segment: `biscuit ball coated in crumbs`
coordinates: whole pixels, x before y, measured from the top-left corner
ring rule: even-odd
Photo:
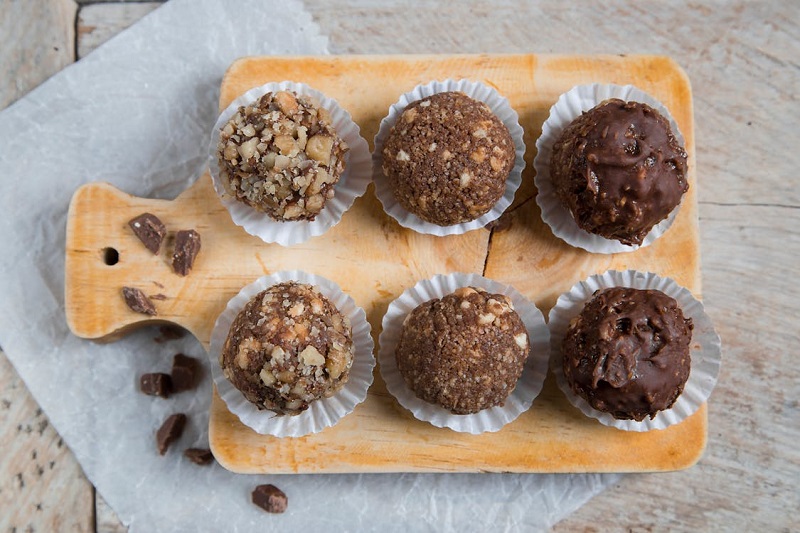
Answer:
[[[492,112],[487,105],[460,92],[442,92],[413,102],[406,107],[387,137],[382,151],[383,163],[382,168],[394,196],[405,209],[430,223],[445,226],[471,221],[488,212],[504,194],[507,178],[515,163],[515,145],[507,128]]]
[[[327,200],[334,196],[334,185],[339,181],[345,167],[345,154],[349,148],[337,134],[331,122],[330,114],[310,97],[287,91],[267,93],[250,105],[242,106],[222,128],[217,149],[220,178],[227,193],[247,205],[270,216],[277,221],[312,220],[322,211]]]
[[[509,299],[503,295],[489,293],[480,288],[464,287],[440,299],[431,300],[418,306],[406,317],[395,355],[399,370],[409,388],[421,399],[441,406],[456,414],[470,414],[502,404],[514,389],[523,371],[530,349],[526,328]]]
[[[683,312],[674,299],[660,291],[616,287],[597,292],[576,318],[571,321],[562,343],[563,369],[568,383],[574,392],[585,399],[595,409],[612,414],[616,418],[640,421],[648,416],[652,419],[658,412],[670,408],[682,392],[690,372],[690,347],[693,326],[691,318],[684,318]]]
[[[259,293],[250,300],[234,319],[220,357],[223,374],[251,402],[261,409],[271,410],[280,414],[298,414],[307,409],[310,403],[320,398],[329,397],[342,388],[348,379],[354,356],[350,321],[329,300],[310,285],[284,281]]]
[[[551,178],[558,198],[569,211],[579,227],[591,233],[629,245],[639,245],[654,226],[669,216],[689,187],[687,180],[687,154],[674,135],[666,118],[646,104],[610,98],[578,117],[565,129],[554,145],[550,165]]]

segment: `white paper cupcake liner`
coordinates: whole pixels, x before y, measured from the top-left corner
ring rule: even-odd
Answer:
[[[663,278],[653,273],[632,270],[620,271],[611,270],[575,284],[569,291],[561,295],[549,316],[551,353],[550,366],[558,386],[572,405],[578,408],[586,415],[597,420],[602,424],[623,430],[639,432],[663,429],[680,422],[696,412],[709,397],[717,381],[721,362],[721,341],[701,302],[694,298],[690,292],[670,278]],[[661,411],[652,419],[648,418],[640,422],[632,420],[617,420],[610,414],[599,411],[591,407],[588,402],[572,391],[563,372],[561,345],[571,320],[580,314],[586,302],[591,299],[595,291],[612,287],[626,287],[640,289],[656,289],[675,299],[686,317],[692,319],[693,325],[692,341],[690,346],[691,364],[690,374],[682,393],[669,410]]]
[[[209,354],[213,380],[218,392],[230,411],[246,425],[261,434],[267,434],[279,437],[298,437],[318,432],[337,423],[340,419],[352,412],[357,405],[365,400],[367,391],[373,380],[373,370],[375,363],[373,352],[374,345],[370,333],[371,328],[363,310],[333,282],[323,277],[300,271],[281,271],[262,277],[246,286],[228,302],[226,308],[216,321],[211,336]],[[294,281],[315,286],[343,314],[351,320],[354,357],[348,380],[343,387],[330,398],[322,398],[311,403],[308,409],[300,414],[280,416],[271,411],[258,409],[223,375],[219,358],[233,320],[253,296],[273,285],[289,281]]]
[[[542,211],[542,219],[551,229],[555,236],[573,246],[595,253],[609,254],[634,251],[641,247],[648,246],[667,231],[672,224],[681,205],[676,206],[667,218],[652,228],[645,237],[641,245],[628,245],[587,232],[579,227],[569,211],[560,201],[550,178],[550,161],[554,144],[567,126],[584,112],[591,109],[605,100],[613,98],[644,103],[655,109],[667,119],[674,134],[681,146],[685,146],[684,138],[668,109],[656,99],[632,85],[589,84],[575,86],[569,91],[561,95],[556,103],[551,107],[549,117],[543,125],[542,134],[536,142],[537,154],[534,160],[534,167],[536,171],[534,182],[538,190],[536,201]]]
[[[382,332],[379,338],[379,351],[380,371],[389,392],[418,419],[428,422],[437,427],[446,427],[458,432],[477,434],[497,431],[528,409],[541,391],[547,372],[550,334],[541,311],[514,288],[474,274],[455,273],[448,275],[437,275],[430,279],[421,281],[405,291],[389,305],[382,322]],[[395,357],[395,351],[400,338],[405,317],[419,305],[432,299],[444,297],[459,288],[469,286],[480,287],[492,293],[507,295],[512,301],[515,309],[525,325],[529,337],[530,353],[517,386],[502,405],[467,415],[453,414],[448,410],[420,399],[408,387],[398,369]]]
[[[289,246],[304,242],[313,237],[321,235],[339,222],[344,214],[352,205],[356,198],[364,194],[371,180],[371,162],[368,144],[360,134],[359,126],[353,121],[349,113],[334,100],[305,84],[289,81],[268,83],[252,89],[235,99],[219,116],[214,126],[209,147],[208,163],[214,187],[223,204],[229,212],[234,223],[250,234],[258,237],[266,242]],[[237,200],[227,193],[219,177],[219,167],[217,149],[221,129],[237,111],[239,107],[249,105],[265,94],[285,90],[315,98],[321,106],[330,112],[333,126],[338,134],[348,145],[350,149],[345,155],[346,168],[334,188],[334,197],[326,201],[325,206],[313,221],[302,220],[281,222]]]
[[[403,94],[398,101],[389,108],[388,114],[381,122],[379,130],[374,139],[374,150],[372,156],[372,176],[375,183],[375,192],[385,211],[402,226],[424,234],[440,236],[462,234],[482,227],[499,218],[513,201],[515,194],[521,183],[523,170],[525,166],[523,132],[517,113],[510,105],[507,99],[499,94],[496,90],[481,83],[463,79],[453,80],[435,81],[415,87],[412,91]],[[407,210],[396,200],[382,171],[382,153],[385,140],[394,124],[408,105],[413,102],[434,94],[449,91],[460,91],[474,99],[484,102],[508,129],[515,145],[515,164],[507,179],[505,192],[491,210],[473,221],[447,226],[440,226],[423,220]]]

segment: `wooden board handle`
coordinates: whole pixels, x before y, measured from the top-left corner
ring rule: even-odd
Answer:
[[[186,277],[179,276],[172,270],[171,259],[175,232],[182,229],[195,229],[202,235],[204,247],[208,247],[222,232],[237,231],[219,202],[208,201],[215,199],[207,173],[174,201],[137,198],[106,183],[90,183],[77,190],[71,201],[67,224],[65,279],[65,301],[67,322],[73,333],[80,337],[102,341],[111,341],[138,327],[161,323],[177,324],[188,329],[203,342],[207,341],[212,324],[208,323],[210,308],[218,308],[220,301],[210,296],[204,289],[208,282],[209,272],[208,254],[201,249],[192,272]],[[133,233],[127,222],[145,211],[160,217],[168,232],[158,256],[151,253]],[[155,304],[159,315],[153,317],[129,310],[120,292],[123,286],[135,287],[143,291]],[[213,225],[216,237],[208,230]]]

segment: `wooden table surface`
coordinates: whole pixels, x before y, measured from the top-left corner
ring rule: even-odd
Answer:
[[[793,279],[800,271],[800,139],[800,1],[670,1],[643,4],[632,0],[618,0],[603,4],[555,0],[535,2],[425,2],[412,10],[401,0],[306,0],[305,5],[330,40],[332,53],[642,53],[671,55],[683,66],[692,82],[695,108],[703,299],[723,341],[723,365],[719,381],[709,403],[709,442],[705,455],[694,468],[676,473],[628,475],[557,525],[556,531],[797,530],[800,501],[800,373],[796,355],[800,352],[800,289]],[[126,531],[93,488],[4,355],[0,356],[0,531]],[[0,109],[6,107],[51,76],[160,5],[156,2],[125,2],[83,0],[0,0]]]

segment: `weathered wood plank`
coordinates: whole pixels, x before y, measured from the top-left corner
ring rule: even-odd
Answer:
[[[0,352],[0,447],[2,459],[0,463],[0,531],[53,531],[87,532],[94,531],[92,487],[83,474],[79,465],[26,388],[4,353]]]
[[[0,468],[0,531],[67,531],[86,532],[93,531],[93,490],[72,454],[64,444],[27,390],[5,355],[0,350],[0,448],[2,455]],[[5,108],[55,73],[74,61],[74,21],[77,7],[72,0],[28,0],[24,2],[4,0],[0,3],[0,34],[4,38],[0,50],[0,109]]]
[[[109,39],[128,27],[156,8],[161,6],[163,2],[135,2],[133,3],[103,3],[91,4],[81,7],[77,21],[77,57],[81,59]]]
[[[3,41],[0,50],[0,111],[37,86],[46,79],[74,61],[74,23],[77,7],[73,0],[27,0],[23,1],[4,0],[0,2],[0,35]]]

